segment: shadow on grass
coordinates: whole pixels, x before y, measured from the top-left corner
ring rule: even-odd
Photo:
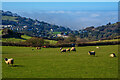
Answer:
[[[12,65],[14,66],[11,65],[10,67],[25,67],[22,65]]]
[[[21,38],[17,37],[11,37],[13,38],[25,40],[27,40],[27,39],[20,37]]]
[[[28,39],[22,38],[18,38],[21,39],[26,40]]]

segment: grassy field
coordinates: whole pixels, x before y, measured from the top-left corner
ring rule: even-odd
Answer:
[[[36,50],[35,48],[31,47],[19,47],[3,46],[2,49],[2,72],[3,70],[2,77],[5,78],[117,78],[118,70],[118,58],[119,57],[111,58],[110,59],[109,54],[114,52],[118,57],[118,54],[118,45],[111,45],[107,46],[100,46],[100,48],[96,50],[96,46],[77,47],[76,48],[77,51],[76,52],[72,52],[60,53],[59,48],[43,48],[40,50]],[[14,67],[9,67],[7,66],[9,65],[5,64],[4,59],[5,57],[10,58],[14,58],[15,62]],[[90,56],[86,53],[91,50],[97,51],[96,52],[96,56]],[[31,50],[34,49],[33,51]]]
[[[16,21],[17,22],[16,18],[18,17],[14,17],[6,16],[2,16],[2,20]]]
[[[0,30],[0,35],[2,35],[2,30]]]
[[[31,38],[31,37],[26,35],[22,35],[20,40],[20,38],[2,38],[2,42],[19,42],[26,41],[26,40]]]
[[[55,44],[59,41],[51,40],[44,40],[47,41],[51,44]]]
[[[19,42],[26,41],[28,39],[33,38],[31,37],[26,35],[22,35],[20,40],[20,38],[2,38],[2,40],[0,40],[1,43],[1,41],[4,42]],[[54,40],[49,40],[45,39],[45,41],[47,41],[51,44],[56,44],[58,42]]]
[[[111,42],[116,41],[120,41],[120,39],[114,39],[110,40],[106,40],[94,41],[88,43],[93,43],[104,42]]]
[[[62,32],[53,32],[53,34],[60,34]]]

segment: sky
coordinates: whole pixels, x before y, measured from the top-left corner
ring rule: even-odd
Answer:
[[[21,10],[25,11],[28,10],[26,11],[44,10],[116,10],[118,9],[118,5],[117,7],[118,3],[116,2],[26,2],[28,3],[24,2],[5,2],[1,4],[3,5],[2,8],[8,10],[6,9],[11,10],[16,10],[14,11],[19,10],[17,11]]]
[[[116,2],[120,1],[120,0],[0,0],[3,2]]]
[[[107,2],[108,1],[107,0],[103,0],[106,1],[106,2],[4,2],[3,0],[2,5],[2,10],[6,11],[10,11],[17,14],[25,17],[29,17],[33,19],[38,19],[38,20],[47,22],[53,24],[55,24],[63,26],[68,27],[74,30],[79,29],[80,29],[91,26],[95,26],[95,27],[106,24],[109,22],[110,22],[114,23],[118,21],[118,4],[117,0],[115,1],[117,2],[113,2],[113,0],[109,0],[112,2]],[[11,0],[9,1],[13,1],[15,0]],[[83,1],[87,1],[89,0],[85,0]],[[78,1],[79,0],[74,0],[76,1]],[[53,1],[55,0],[50,0]],[[90,0],[93,1],[95,0]],[[8,1],[10,0],[6,0]],[[38,0],[34,0],[36,1]]]

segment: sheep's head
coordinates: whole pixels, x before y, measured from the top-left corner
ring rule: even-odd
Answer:
[[[62,47],[59,49],[62,50]]]
[[[9,59],[6,58],[3,60],[7,61]]]
[[[114,57],[116,57],[115,53],[113,53]]]
[[[115,53],[112,53],[111,55],[110,53],[110,57],[116,57]]]

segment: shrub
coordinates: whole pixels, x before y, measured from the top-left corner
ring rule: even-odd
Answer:
[[[26,40],[25,43],[31,45],[31,46],[42,47],[40,46],[44,45],[44,39],[40,38],[33,37],[33,38]]]

